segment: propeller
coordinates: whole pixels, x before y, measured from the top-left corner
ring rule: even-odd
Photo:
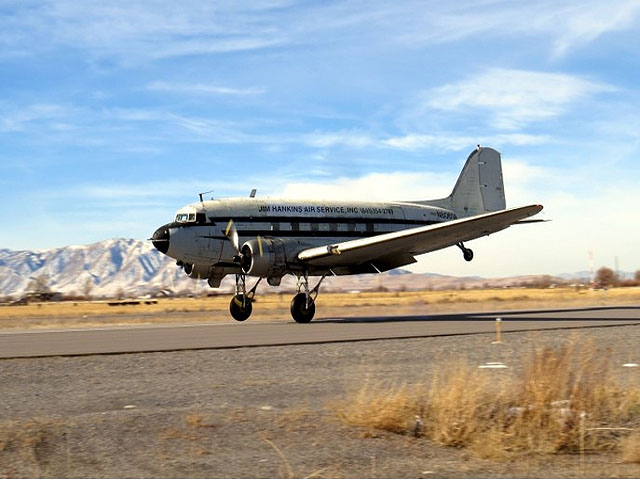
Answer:
[[[225,235],[230,241],[237,254],[233,260],[239,263],[244,271],[248,271],[251,266],[251,251],[249,247],[241,248],[239,242],[239,238],[235,224],[232,219],[230,219],[225,230]],[[262,238],[259,234],[256,238],[260,257],[264,255]]]
[[[240,253],[239,239],[236,227],[232,219],[230,219],[228,223],[227,227],[225,231],[225,236],[227,236],[231,242],[235,250]]]

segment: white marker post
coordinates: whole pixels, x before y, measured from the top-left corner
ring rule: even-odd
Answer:
[[[499,316],[495,321],[496,329],[496,340],[491,344],[501,344],[502,342],[502,320]]]

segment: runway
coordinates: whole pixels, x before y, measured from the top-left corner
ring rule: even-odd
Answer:
[[[212,349],[365,341],[391,339],[483,334],[495,332],[495,319],[502,318],[502,332],[514,332],[640,325],[640,306],[621,306],[566,309],[489,312],[397,317],[364,317],[320,318],[306,325],[278,322],[243,322],[171,326],[167,325],[103,328],[15,331],[0,333],[0,358],[37,357]]]

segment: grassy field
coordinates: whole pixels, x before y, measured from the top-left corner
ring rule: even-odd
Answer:
[[[572,288],[538,289],[501,289],[401,292],[321,293],[317,300],[317,318],[326,318],[347,316],[426,315],[436,313],[558,307],[613,305],[627,305],[640,303],[640,287],[630,287],[597,291],[585,289],[579,290]],[[217,321],[232,321],[228,311],[230,295],[209,297],[158,299],[155,304],[123,305],[111,306],[105,301],[35,303],[26,305],[0,306],[0,329],[49,328],[164,323],[197,323]],[[271,320],[290,321],[289,308],[292,294],[257,295],[250,321]]]

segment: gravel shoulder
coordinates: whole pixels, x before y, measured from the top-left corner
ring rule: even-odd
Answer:
[[[471,364],[503,361],[510,368],[496,372],[496,382],[504,374],[516,374],[521,360],[535,345],[559,343],[574,333],[554,331],[505,334],[503,345],[492,345],[493,335],[370,341],[353,343],[115,355],[0,360],[0,477],[85,477],[108,478],[143,477],[334,477],[411,478],[450,477],[477,478],[640,477],[640,464],[622,464],[618,453],[574,455],[520,456],[501,461],[480,460],[464,450],[439,447],[422,438],[370,431],[343,425],[336,418],[330,406],[367,380],[411,384],[428,381],[429,374],[444,363],[465,359]],[[610,351],[615,364],[630,381],[639,382],[640,369],[624,369],[621,364],[639,361],[640,326],[582,329],[581,338],[591,338]]]

